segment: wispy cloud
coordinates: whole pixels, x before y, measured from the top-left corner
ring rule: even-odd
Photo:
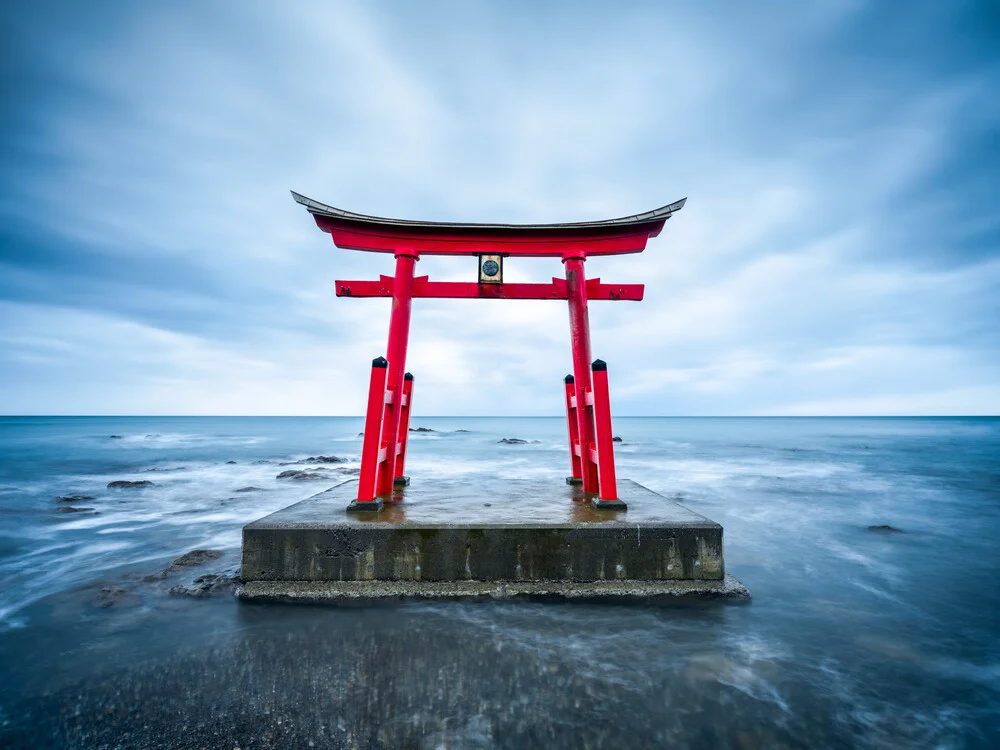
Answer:
[[[367,361],[383,351],[388,312],[385,300],[337,300],[332,281],[390,272],[392,258],[337,250],[287,194],[290,188],[353,210],[408,218],[525,221],[589,219],[635,212],[688,195],[689,202],[642,255],[590,261],[591,276],[648,283],[644,303],[592,305],[594,349],[611,364],[616,414],[1000,413],[1000,213],[996,206],[1000,112],[1000,57],[988,13],[978,4],[914,4],[904,14],[873,3],[831,1],[800,6],[732,4],[728,9],[465,3],[435,5],[322,3],[174,6],[42,4],[2,10],[0,153],[0,413],[358,413],[363,406]],[[418,377],[421,413],[559,413],[561,376],[570,370],[566,310],[558,303],[420,301],[415,306],[409,367]],[[474,260],[424,258],[417,269],[436,278],[473,278]],[[557,259],[510,263],[510,276],[541,280],[563,272]],[[484,388],[505,397],[484,401]]]

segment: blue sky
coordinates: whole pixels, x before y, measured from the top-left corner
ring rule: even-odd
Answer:
[[[0,21],[0,414],[360,414],[372,357],[384,354],[388,301],[336,299],[333,280],[391,273],[392,257],[338,250],[288,194],[291,189],[350,211],[417,219],[522,222],[596,219],[639,212],[688,196],[688,204],[641,255],[591,260],[589,275],[648,285],[644,302],[591,304],[593,354],[608,361],[616,415],[998,414],[1000,401],[1000,13],[992,3],[871,3],[835,0],[809,3],[198,3],[4,3]],[[570,358],[567,311],[561,302],[416,301],[408,367],[416,376],[415,412],[426,414],[558,414]],[[423,258],[417,272],[441,280],[475,279],[475,259]],[[506,263],[508,280],[544,280],[563,271],[557,258]]]

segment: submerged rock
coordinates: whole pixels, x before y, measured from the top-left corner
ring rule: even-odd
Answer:
[[[238,462],[231,460],[230,460],[225,463],[228,465],[234,465]]]
[[[170,574],[178,570],[218,559],[222,554],[220,550],[202,549],[196,549],[184,554],[174,559],[168,567],[156,574],[148,575],[143,578],[147,583],[166,578]]]
[[[147,480],[130,481],[126,480],[114,480],[116,481],[109,482],[107,486],[109,488],[134,488],[152,486],[154,482]]]
[[[99,590],[95,603],[98,607],[105,608],[110,607],[121,600],[128,592],[126,588],[107,586]]]
[[[867,530],[885,533],[904,533],[901,529],[894,527],[890,525],[870,525]]]
[[[53,498],[54,502],[63,503],[73,503],[89,501],[94,499],[94,496],[86,495],[71,495],[67,496],[58,496]]]
[[[221,550],[203,549],[196,549],[174,559],[168,569],[169,570],[195,565],[218,559],[222,554]]]
[[[179,584],[170,588],[167,593],[177,596],[186,596],[201,597],[228,592],[234,588],[238,581],[237,575],[207,574],[194,579],[191,584]]]
[[[346,463],[348,459],[331,455],[329,456],[320,455],[318,456],[311,456],[301,460],[284,462],[277,464],[280,466],[301,465],[315,463]]]
[[[454,431],[457,433],[468,433],[471,431],[464,429],[458,429]]]
[[[613,442],[619,443],[623,442],[623,439],[619,436],[615,436],[612,438]]]
[[[234,490],[238,493],[243,493],[264,491],[263,489],[255,486],[246,486],[248,487],[244,487]]]
[[[300,481],[303,480],[320,480],[329,479],[329,477],[324,474],[315,473],[307,471],[297,470],[284,470],[275,477],[280,480],[285,479]]]
[[[95,511],[95,509],[88,507],[66,506],[61,506],[56,509],[56,512],[61,513],[71,513],[88,512]]]
[[[527,440],[518,438],[504,438],[500,440],[499,439],[498,444],[505,444],[514,445],[527,444],[532,441]]]
[[[108,435],[109,439],[123,439],[123,436],[121,435]]]
[[[412,428],[412,427],[408,429],[410,432],[425,433],[429,433],[436,431],[430,428],[422,427]]]

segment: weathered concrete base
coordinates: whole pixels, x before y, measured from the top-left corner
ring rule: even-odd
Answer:
[[[608,599],[632,601],[668,601],[702,599],[724,599],[748,602],[752,599],[749,590],[733,576],[727,574],[722,581],[642,581],[632,580],[585,582],[563,581],[504,581],[496,582],[474,581],[441,582],[423,581],[295,581],[291,582],[253,581],[245,583],[237,592],[238,598],[249,601],[277,601],[299,603],[344,603],[358,601],[440,599],[500,600],[517,598],[562,599],[582,601]]]
[[[243,529],[242,598],[250,599],[330,600],[404,598],[489,598],[530,597],[655,599],[694,596],[744,598],[749,595],[739,583],[725,576],[722,526],[629,480],[619,482],[620,503],[597,503],[580,488],[531,480],[505,480],[501,486],[481,485],[462,479],[396,490],[381,506],[352,504],[357,482],[347,482],[248,525]]]

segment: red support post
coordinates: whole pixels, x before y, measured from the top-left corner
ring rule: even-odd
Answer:
[[[413,375],[407,371],[404,376],[399,432],[400,430],[400,450],[395,463],[393,487],[399,488],[409,485],[409,479],[404,476],[406,448],[407,447],[413,387]]]
[[[396,268],[393,286],[393,298],[387,349],[389,363],[386,400],[382,422],[382,437],[375,495],[382,497],[391,495],[398,450],[402,395],[406,360],[415,264],[418,259],[416,251],[398,250],[396,254]]]
[[[576,410],[577,406],[575,392],[574,375],[567,375],[564,380],[565,386],[565,394],[571,463],[571,476],[566,478],[567,484],[574,485],[582,484],[581,464],[579,440],[579,428]]]
[[[369,511],[382,509],[382,501],[377,498],[375,490],[385,390],[388,363],[384,357],[378,357],[372,361],[369,393],[363,438],[361,466],[357,499],[348,506],[349,511]]]
[[[617,497],[616,478],[607,366],[603,360],[597,359],[592,364],[594,402],[599,478],[599,499],[594,499],[593,504],[598,508],[626,510],[628,506]]]
[[[582,253],[562,257],[565,265],[575,386],[576,386],[578,432],[581,457],[581,477],[584,492],[596,494],[598,490],[598,467],[593,455],[594,447],[594,413],[590,363],[591,355],[584,258]]]

